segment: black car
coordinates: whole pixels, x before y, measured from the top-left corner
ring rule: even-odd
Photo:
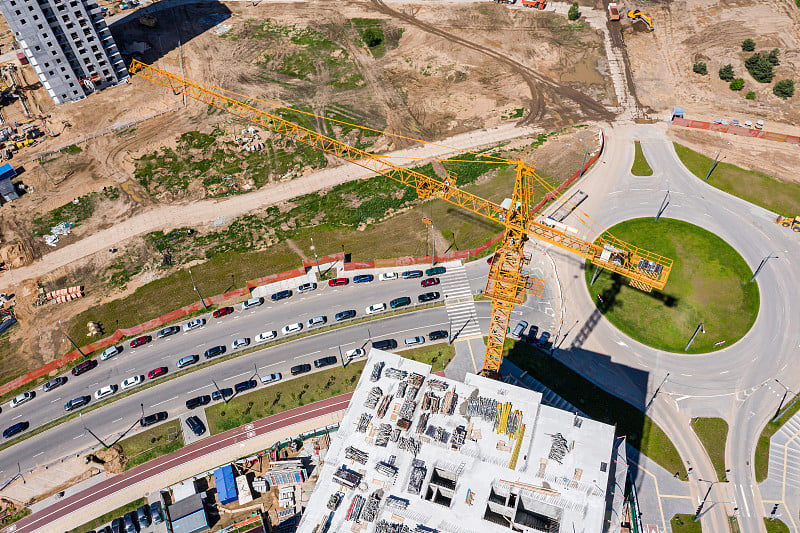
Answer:
[[[71,411],[75,409],[83,406],[89,403],[91,399],[87,394],[86,396],[80,396],[66,403],[64,407],[65,411]]]
[[[390,307],[393,309],[410,305],[412,300],[408,297],[400,297],[390,301]]]
[[[143,428],[157,423],[166,420],[168,416],[167,412],[162,411],[145,416],[140,419],[140,424]]]
[[[248,380],[235,384],[234,389],[237,393],[242,392],[248,390],[257,386],[257,380]]]
[[[217,401],[231,396],[235,393],[232,388],[224,388],[217,390],[213,391],[211,395],[212,400]]]
[[[314,361],[314,367],[319,368],[332,365],[337,363],[337,358],[334,356],[330,356],[321,358]]]
[[[106,525],[96,530],[96,533],[113,533],[112,527],[108,525]]]
[[[419,302],[427,302],[439,299],[440,297],[440,293],[438,292],[432,291],[434,292],[430,292],[419,295],[418,298]]]
[[[292,292],[291,290],[282,290],[271,295],[271,300],[276,301],[277,301],[291,297],[293,293]]]
[[[191,399],[186,401],[186,409],[193,409],[201,406],[206,405],[211,402],[211,397],[208,395],[203,395]]]
[[[385,340],[376,341],[372,342],[372,347],[375,349],[384,350],[388,350],[397,348],[397,341],[393,339],[383,339]]]
[[[357,315],[355,310],[346,310],[335,314],[335,321],[339,321],[347,319],[353,318]]]
[[[140,528],[136,515],[136,511],[132,511],[123,515],[123,520],[124,532],[129,533],[138,532]]]
[[[165,328],[164,328],[157,333],[157,338],[162,338],[167,337],[180,332],[181,328],[178,326],[170,326]]]
[[[150,504],[150,510],[151,516],[153,523],[158,524],[163,522],[161,502],[157,501]]]
[[[449,338],[449,333],[445,330],[438,330],[429,333],[428,337],[430,341],[438,340],[443,339]]]
[[[122,533],[123,529],[122,530],[122,525],[123,519],[121,518],[116,518],[112,521],[111,525],[112,533]]]
[[[139,523],[141,527],[146,527],[150,526],[151,522],[151,518],[149,510],[149,506],[145,504],[137,509],[137,518]],[[189,417],[192,418],[197,418],[195,417]]]
[[[300,364],[302,365],[297,365],[291,368],[290,371],[292,375],[296,375],[308,372],[311,370],[311,365],[307,364]]]
[[[401,277],[404,279],[408,279],[419,278],[423,276],[423,271],[419,270],[412,270],[408,271],[402,272]]]
[[[191,416],[186,419],[186,423],[195,435],[199,436],[203,434],[206,430],[206,429],[202,421],[196,416]]]
[[[208,359],[225,353],[227,348],[223,345],[218,345],[220,346],[215,346],[206,350],[203,356]]]
[[[27,430],[29,426],[29,422],[24,421],[15,424],[7,428],[3,433],[3,438],[9,438],[23,431]]]

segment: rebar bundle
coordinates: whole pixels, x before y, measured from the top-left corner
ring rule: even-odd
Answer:
[[[387,378],[396,379],[400,380],[405,379],[408,374],[407,371],[402,370],[391,367],[385,371],[385,375]]]
[[[398,414],[401,418],[405,418],[412,419],[413,415],[416,408],[416,402],[406,400],[403,403]]]
[[[417,439],[411,438],[400,437],[398,440],[398,444],[399,448],[405,451],[412,453],[415,457],[419,452],[421,447],[421,443]]]
[[[496,401],[490,398],[480,397],[468,398],[466,413],[467,417],[479,416],[485,420],[494,422],[496,418],[498,405]]]
[[[427,472],[424,461],[414,459],[412,462],[412,467],[407,488],[407,492],[414,494],[419,494]],[[403,440],[401,439],[401,445]]]
[[[397,442],[399,438],[401,430],[399,428],[395,428],[392,432],[390,439],[391,442]]]
[[[374,409],[383,394],[383,390],[379,387],[376,386],[371,388],[366,399],[364,404],[366,408]]]
[[[407,381],[412,385],[413,385],[420,388],[423,383],[425,378],[423,375],[417,373],[413,373],[408,376],[408,377]]]
[[[392,395],[385,395],[382,399],[377,411],[377,416],[382,419],[385,415],[391,403],[392,399]]]
[[[329,499],[327,504],[327,508],[333,511],[337,510],[343,498],[344,494],[338,491],[331,495]]]
[[[348,446],[345,451],[345,456],[346,458],[357,462],[362,464],[366,464],[368,459],[368,453],[361,450],[352,446]]]
[[[376,489],[369,497],[367,501],[361,514],[361,518],[366,521],[370,522],[374,521],[377,516],[379,508],[381,498]]]
[[[363,507],[365,503],[365,498],[359,495],[355,495],[348,511],[346,518],[346,520],[351,521],[358,521],[360,517]]]
[[[458,451],[463,444],[465,440],[466,434],[466,428],[462,425],[458,425],[452,435],[450,443],[453,450]]]
[[[442,414],[451,415],[453,414],[457,405],[458,401],[458,394],[452,389],[445,394],[443,404],[441,410]]]
[[[445,382],[437,379],[431,378],[428,382],[429,387],[434,390],[441,392],[447,390],[448,384]]]
[[[380,362],[375,363],[372,370],[370,378],[371,382],[377,382],[380,378],[384,363],[383,361],[378,361]]]
[[[419,390],[419,387],[412,384],[407,387],[405,396],[403,397],[407,400],[414,400]]]
[[[387,508],[399,510],[403,510],[407,508],[410,504],[409,500],[392,495],[390,495],[386,500],[385,504]]]
[[[379,472],[388,477],[393,478],[397,475],[399,469],[395,466],[383,461],[379,461],[375,466],[375,470]]]
[[[362,413],[359,419],[356,427],[356,431],[364,434],[367,430],[370,422],[372,418],[372,415],[368,413]]]
[[[389,522],[385,520],[382,520],[376,523],[375,533],[412,533],[412,531],[409,527],[404,524],[393,522]]]
[[[392,426],[389,424],[380,424],[377,428],[375,436],[375,445],[381,447],[386,447],[388,443],[391,436],[392,430]]]
[[[429,413],[422,413],[418,421],[417,426],[415,431],[419,434],[423,434],[427,428],[427,424],[429,417]]]
[[[396,390],[395,397],[397,398],[401,398],[405,396],[406,390],[409,384],[405,381],[401,381],[398,385],[397,392]]]
[[[441,400],[441,398],[432,392],[427,392],[423,397],[421,405],[421,410],[429,411],[433,414],[438,413]]]

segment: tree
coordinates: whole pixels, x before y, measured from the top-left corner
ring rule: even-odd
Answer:
[[[770,52],[767,57],[770,63],[774,66],[776,66],[780,64],[780,52],[778,48],[773,48]]]
[[[749,38],[744,40],[741,46],[743,51],[751,52],[755,50],[756,45],[755,41]]]
[[[774,77],[773,65],[766,54],[756,53],[745,60],[745,66],[752,77],[757,81],[763,83],[770,83]]]
[[[568,19],[571,21],[577,20],[580,17],[579,6],[578,2],[573,2],[568,12]]]
[[[705,62],[695,62],[693,66],[693,70],[694,72],[702,75],[706,75],[707,73],[707,66]]]
[[[750,100],[754,100],[756,95],[757,94],[753,91],[748,91],[746,95],[746,99]]]
[[[742,90],[744,86],[744,80],[741,78],[736,78],[730,82],[729,87],[731,90],[738,91]]]
[[[362,38],[365,43],[369,48],[373,48],[381,44],[384,38],[383,33],[380,28],[372,27],[367,27],[362,33]]]
[[[719,75],[720,79],[725,81],[729,81],[733,80],[735,76],[733,68],[731,64],[724,65],[719,71]]]
[[[791,79],[784,79],[777,82],[776,83],[773,89],[773,93],[777,96],[785,99],[793,96],[795,88],[794,85],[794,81]]]

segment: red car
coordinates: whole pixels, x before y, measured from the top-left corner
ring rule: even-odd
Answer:
[[[139,347],[152,341],[152,337],[148,335],[143,335],[145,336],[141,336],[134,339],[130,342],[130,347],[133,348]]]
[[[438,285],[440,282],[439,278],[429,278],[422,281],[421,282],[421,286],[424,287],[428,287],[436,285]]]
[[[213,312],[213,317],[215,318],[219,318],[227,315],[233,312],[234,311],[233,307],[222,307]]]
[[[347,285],[349,281],[348,278],[336,278],[335,279],[331,279],[328,283],[331,287]]]
[[[160,367],[152,370],[148,373],[148,378],[150,379],[154,379],[161,376],[166,374],[169,368],[165,367]]]

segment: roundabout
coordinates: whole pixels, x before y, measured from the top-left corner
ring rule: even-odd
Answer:
[[[724,240],[713,233],[693,224],[675,219],[646,217],[628,220],[609,228],[608,232],[616,237],[675,260],[667,286],[661,291],[644,292],[629,285],[625,278],[601,269],[592,285],[595,269],[589,264],[585,273],[586,285],[599,310],[620,332],[645,345],[668,352],[705,353],[726,348],[745,336],[756,320],[759,307],[759,293],[757,284],[750,282],[752,271],[740,254]],[[701,323],[705,332],[698,334],[688,350],[684,349]]]

